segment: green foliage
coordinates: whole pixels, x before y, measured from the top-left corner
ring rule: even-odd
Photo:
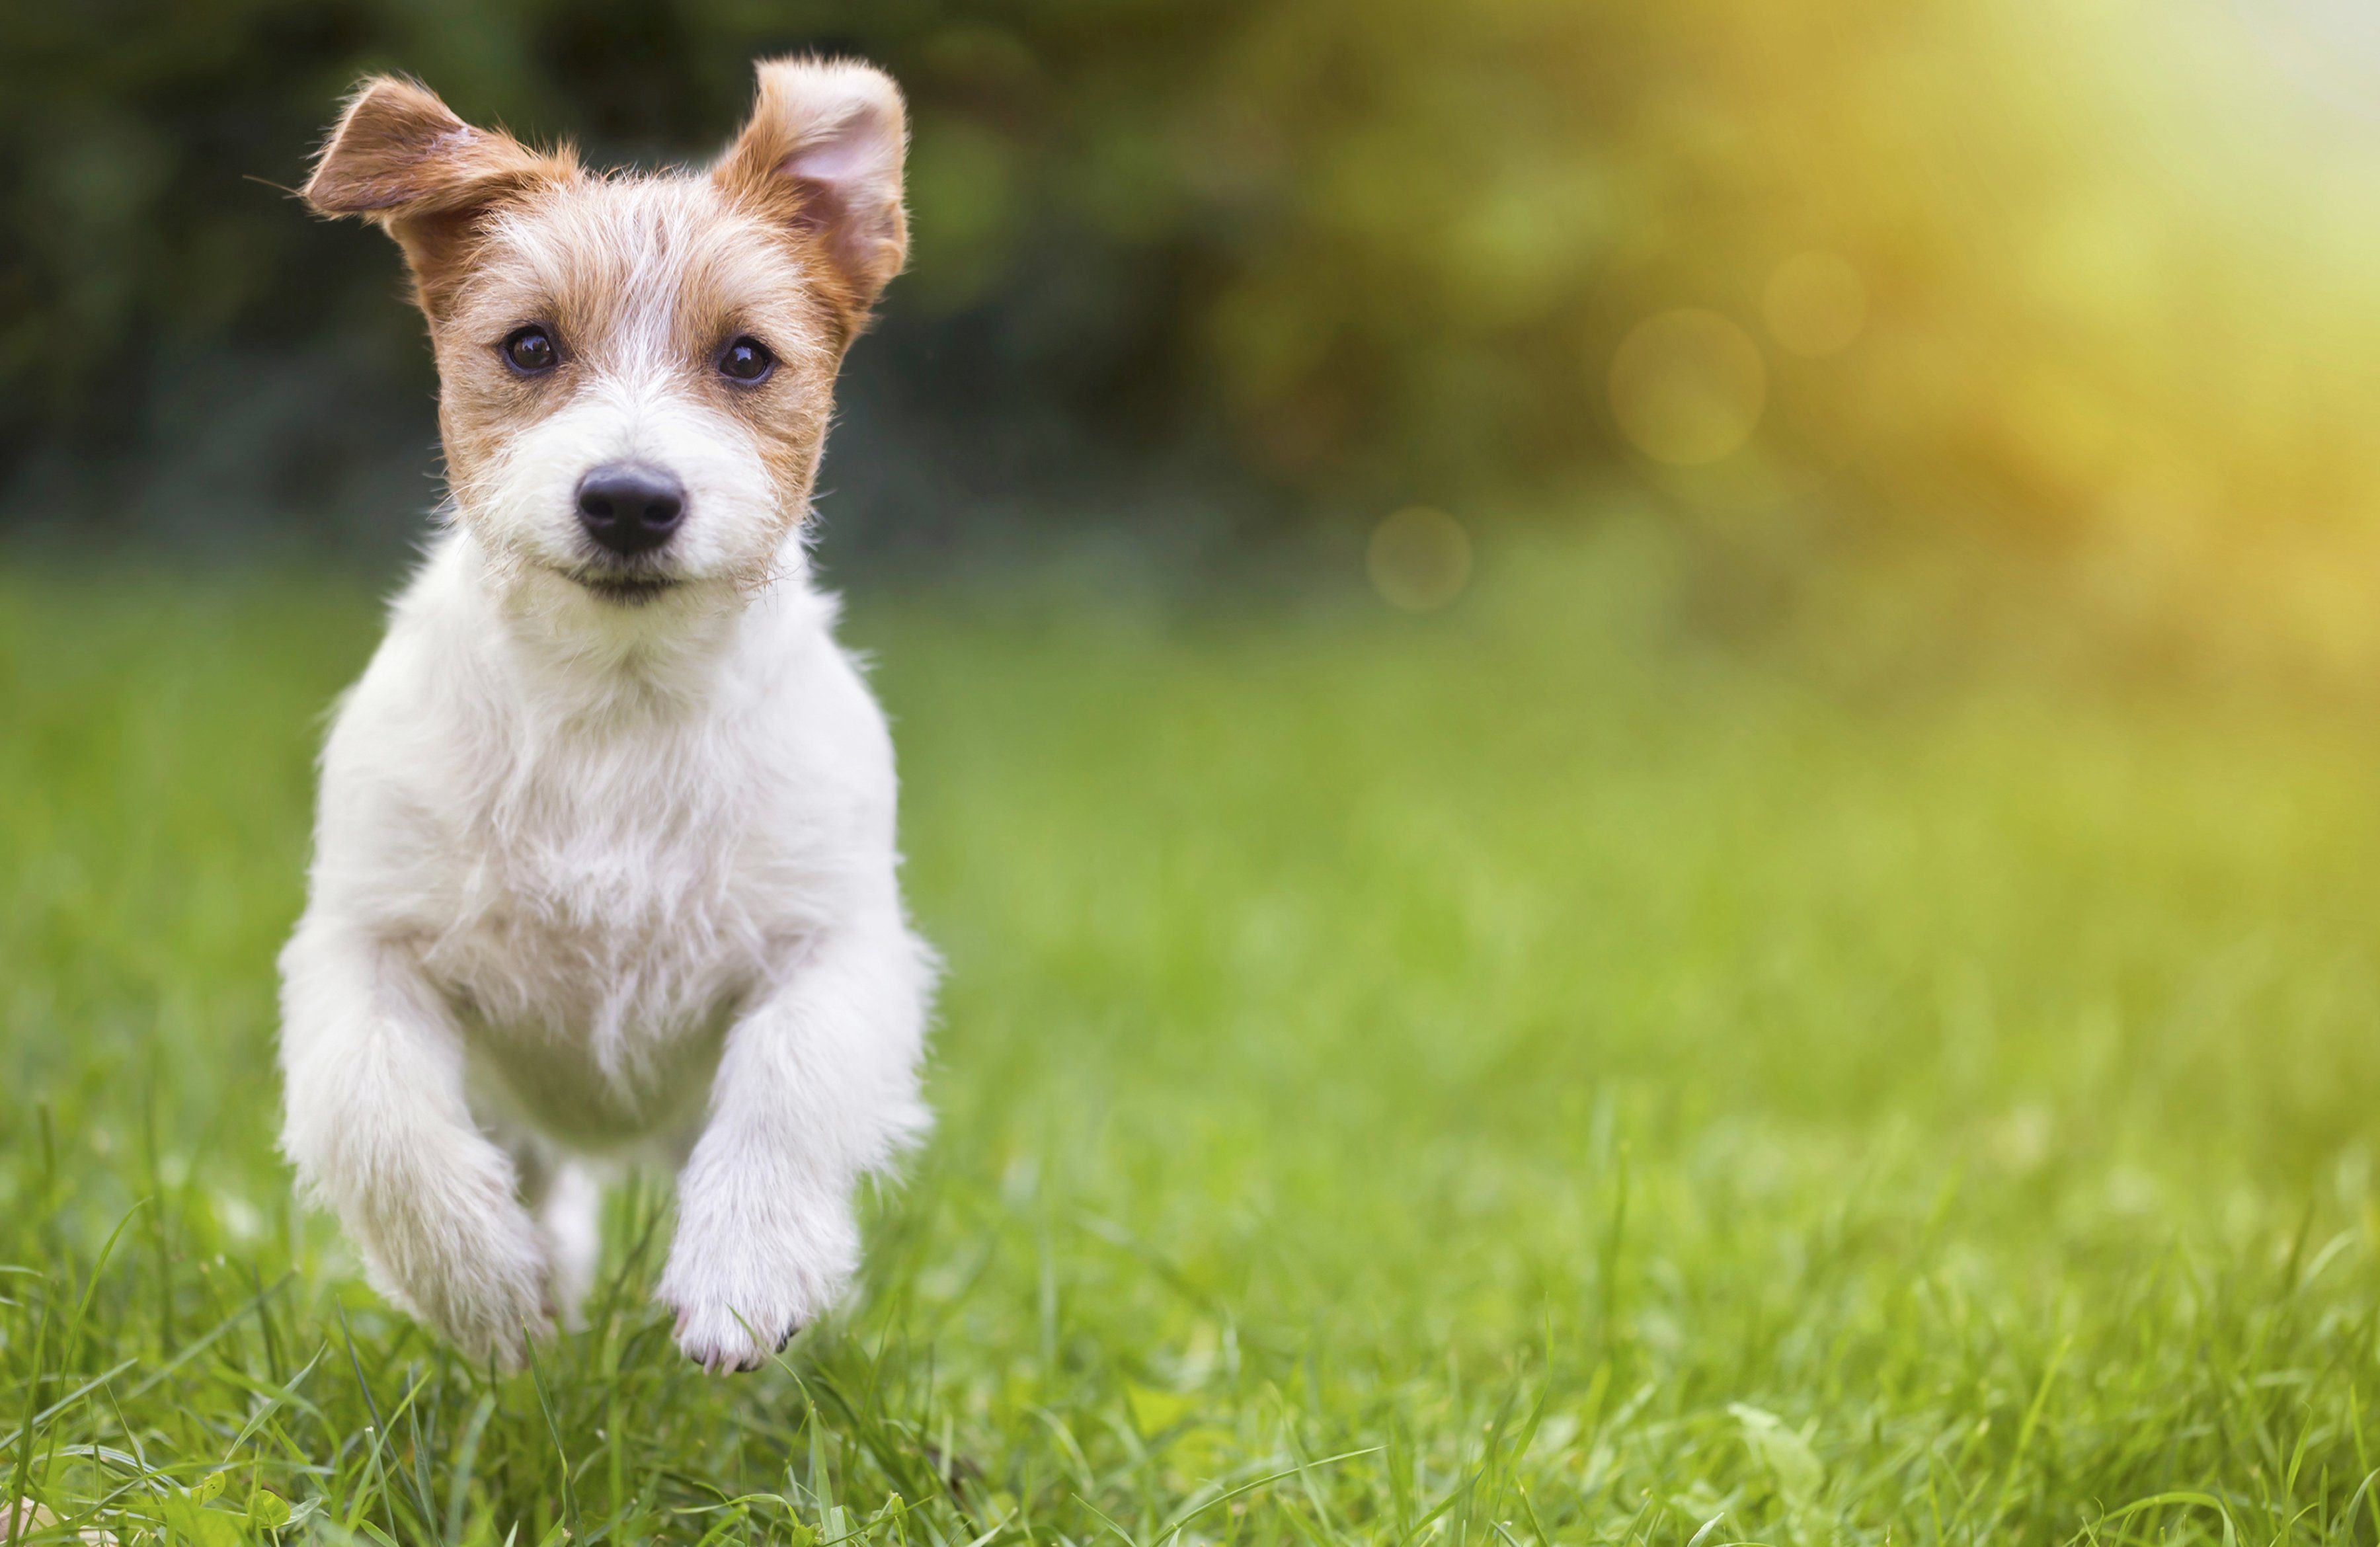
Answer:
[[[389,417],[418,436],[426,372],[382,244],[309,222],[284,196],[340,93],[367,67],[416,72],[470,116],[643,162],[706,155],[735,125],[755,54],[813,45],[858,50],[893,68],[916,104],[917,265],[864,355],[922,419],[908,454],[996,467],[1013,413],[1076,420],[1135,461],[1211,434],[1314,511],[1555,489],[1625,469],[1655,481],[1727,545],[1811,549],[1973,530],[2083,556],[2183,614],[2246,567],[2287,570],[2265,615],[2296,609],[2345,556],[2369,570],[2380,481],[2355,446],[2380,403],[2370,287],[2371,83],[2325,78],[2353,53],[2278,6],[1727,0],[1621,6],[1547,0],[1015,1],[990,6],[508,1],[461,7],[371,0],[210,0],[169,6],[15,6],[0,24],[0,455],[206,430],[195,476],[249,477],[316,502],[355,429],[315,426],[298,450],[275,391],[316,406],[332,425]],[[1682,308],[1705,325],[1653,348],[1637,375],[1613,370],[1641,323]],[[1002,475],[1053,485],[1068,469],[1031,463]],[[293,389],[268,365],[309,360]],[[1664,415],[1717,433],[1670,435]]]
[[[371,600],[303,579],[225,588],[18,575],[0,596],[0,1469],[59,1523],[134,1541],[1136,1543],[2369,1541],[2380,1267],[2369,1094],[2380,1082],[2380,814],[2369,798],[2380,732],[2365,716],[2207,695],[2123,700],[2019,674],[1857,705],[1770,667],[1682,644],[1658,569],[1621,551],[1487,546],[1479,591],[1427,621],[1333,603],[1151,621],[1065,592],[865,597],[853,610],[903,737],[911,895],[952,967],[931,1088],[942,1126],[909,1182],[873,1206],[864,1294],[759,1376],[709,1380],[678,1358],[649,1296],[668,1220],[655,1182],[615,1194],[591,1324],[506,1379],[467,1366],[373,1300],[328,1223],[298,1212],[274,1151],[272,957],[298,907],[317,716],[371,645]]]

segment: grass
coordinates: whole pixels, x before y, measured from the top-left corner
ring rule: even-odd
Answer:
[[[275,1154],[271,957],[297,908],[318,718],[373,641],[370,598],[312,580],[203,587],[20,575],[0,583],[0,1482],[78,1528],[181,1541],[1167,1544],[2373,1541],[2380,1329],[2372,1103],[2380,1088],[2380,722],[2235,694],[2120,691],[2009,672],[1953,688],[1852,696],[1682,639],[1656,586],[1607,554],[1560,551],[1497,565],[1455,610],[1416,622],[1342,601],[1184,612],[942,593],[864,597],[852,611],[900,726],[913,903],[952,965],[931,1087],[942,1123],[906,1187],[872,1203],[865,1291],[762,1375],[713,1382],[679,1360],[648,1297],[667,1221],[662,1187],[615,1196],[596,1322],[508,1379],[466,1365],[374,1300],[328,1223],[296,1211]]]

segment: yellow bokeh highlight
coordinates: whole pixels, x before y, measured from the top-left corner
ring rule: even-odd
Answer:
[[[1426,506],[1411,506],[1384,518],[1373,530],[1366,551],[1366,571],[1377,592],[1392,606],[1413,613],[1434,611],[1450,603],[1465,589],[1472,568],[1472,548],[1463,526],[1444,512]]]
[[[1868,311],[1867,289],[1857,270],[1840,256],[1827,251],[1807,251],[1784,261],[1772,274],[1764,291],[1763,312],[1771,335],[1787,350],[1804,357],[1822,357],[1840,352],[1855,341],[1866,325]]]
[[[1609,377],[1609,400],[1620,427],[1631,443],[1650,458],[1675,466],[1696,466],[1716,461],[1740,448],[1751,436],[1766,406],[1767,372],[1758,347],[1743,329],[1719,313],[1701,309],[1681,309],[1658,314],[1638,324],[1623,340],[1613,356]]]

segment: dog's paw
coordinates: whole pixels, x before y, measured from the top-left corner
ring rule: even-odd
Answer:
[[[549,1342],[555,1331],[555,1317],[551,1297],[544,1285],[541,1261],[530,1270],[534,1274],[524,1283],[508,1274],[505,1282],[464,1302],[452,1302],[431,1320],[460,1350],[476,1362],[491,1363],[503,1371],[520,1369],[529,1342]]]
[[[769,1328],[728,1306],[716,1304],[681,1307],[677,1310],[674,1338],[683,1354],[711,1374],[747,1372],[763,1368],[771,1354],[781,1351],[802,1326],[800,1321],[772,1319]]]
[[[370,1279],[385,1297],[437,1331],[469,1359],[511,1370],[521,1365],[528,1339],[550,1336],[554,1323],[545,1253],[528,1216],[507,1196],[490,1196],[439,1212],[382,1212],[369,1232],[358,1231]]]
[[[675,1312],[675,1342],[686,1356],[713,1374],[759,1370],[799,1331],[831,1308],[856,1266],[856,1239],[846,1211],[836,1207],[801,1223],[783,1222],[774,1230],[717,1231],[701,1228],[698,1222],[681,1225],[656,1297]]]

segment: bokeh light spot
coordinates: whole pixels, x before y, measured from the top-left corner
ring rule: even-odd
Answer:
[[[1470,542],[1463,527],[1447,513],[1423,506],[1404,508],[1383,518],[1374,530],[1366,552],[1366,568],[1374,588],[1388,603],[1408,612],[1427,612],[1448,605],[1462,592],[1470,576],[1473,559]]]
[[[1621,430],[1638,449],[1656,460],[1680,467],[1714,462],[1741,447],[1752,434],[1766,403],[1766,370],[1758,347],[1740,326],[1714,311],[1681,308],[1645,320],[1624,338],[1612,359],[1609,384],[1611,406]]]
[[[1867,317],[1867,290],[1857,271],[1845,260],[1830,252],[1809,251],[1786,260],[1772,274],[1764,294],[1764,314],[1771,334],[1782,347],[1800,356],[1819,357],[1836,353],[1850,346],[1864,329]]]

